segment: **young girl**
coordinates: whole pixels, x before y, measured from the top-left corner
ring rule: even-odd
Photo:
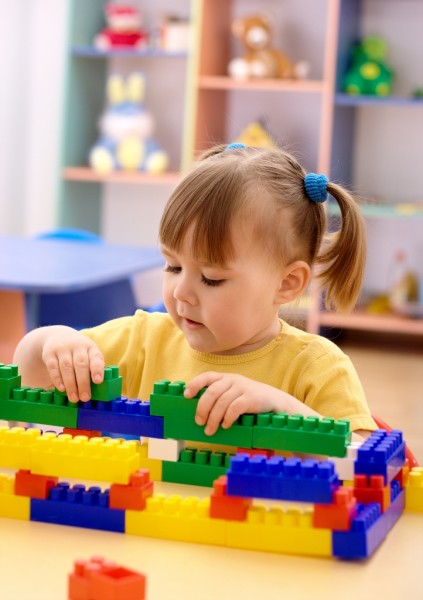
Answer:
[[[353,198],[342,188],[321,175],[307,174],[292,156],[280,150],[264,150],[234,144],[212,148],[198,161],[172,193],[160,222],[160,244],[166,262],[163,284],[163,298],[168,314],[138,311],[132,316],[117,319],[83,332],[60,326],[40,328],[27,334],[16,349],[15,359],[26,385],[47,387],[53,384],[73,401],[90,399],[90,375],[94,382],[101,382],[105,365],[118,365],[124,382],[124,394],[130,397],[148,399],[155,381],[164,379],[187,381],[186,398],[194,397],[202,387],[208,387],[198,404],[196,420],[210,436],[221,426],[227,428],[243,413],[274,411],[348,419],[352,430],[363,435],[377,428],[370,414],[359,379],[348,357],[332,342],[292,327],[278,317],[280,306],[296,299],[308,286],[313,265],[318,266],[318,275],[326,292],[326,304],[345,312],[353,307],[359,293],[365,262],[365,237],[362,219]],[[323,203],[329,193],[339,203],[342,216],[341,231],[326,237],[326,219]]]

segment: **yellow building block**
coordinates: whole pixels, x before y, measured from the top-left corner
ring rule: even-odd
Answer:
[[[32,473],[45,475],[65,477],[76,479],[84,479],[124,484],[128,484],[131,475],[140,468],[140,456],[138,452],[139,442],[135,440],[131,441],[98,437],[89,439],[85,436],[80,436],[46,434],[36,439],[32,452],[30,469]]]
[[[405,510],[409,512],[423,512],[423,467],[415,467],[410,471],[405,488]]]
[[[125,533],[157,538],[226,546],[227,521],[219,519],[210,519],[209,514],[210,498],[200,500],[196,497],[188,497],[184,499],[180,496],[172,496],[156,495],[147,499],[146,509],[142,511],[127,510],[125,516]]]
[[[4,426],[0,428],[0,468],[23,469],[28,470],[30,469],[32,450],[35,444],[35,440],[41,437],[41,431],[37,429],[25,429],[21,427],[15,427],[11,428]]]
[[[247,520],[243,522],[228,521],[228,540],[227,545],[230,547],[282,553],[327,557],[332,557],[332,531],[328,529],[314,529],[312,523],[312,509],[302,512],[298,509],[264,508],[266,507],[258,505],[252,507],[247,514]]]
[[[140,456],[140,469],[148,469],[150,472],[150,477],[152,481],[162,481],[162,460],[148,458],[148,441],[143,441],[138,448],[138,452]]]
[[[4,474],[0,474],[0,517],[24,520],[30,520],[30,498],[16,495],[14,493],[14,487],[15,481],[14,477],[11,477]]]

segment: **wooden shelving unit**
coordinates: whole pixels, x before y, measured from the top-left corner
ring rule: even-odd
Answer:
[[[189,0],[194,39],[192,53],[172,53],[151,49],[143,51],[100,52],[92,48],[91,41],[103,24],[102,11],[105,0],[71,0],[71,21],[68,48],[67,104],[64,138],[60,223],[69,226],[84,226],[98,232],[102,185],[109,183],[136,184],[140,186],[175,185],[184,170],[198,153],[216,143],[232,141],[248,123],[262,117],[276,140],[294,150],[308,170],[325,173],[355,189],[354,158],[357,122],[362,110],[388,114],[386,127],[390,126],[390,111],[397,110],[418,115],[423,108],[423,99],[410,97],[402,90],[387,98],[348,96],[342,92],[341,80],[351,43],[362,35],[361,24],[366,5],[372,2],[372,10],[383,12],[404,3],[402,15],[406,19],[411,1],[337,0],[266,0],[262,9],[272,13],[276,47],[287,53],[294,61],[305,60],[310,63],[310,76],[307,80],[289,81],[268,79],[255,81],[236,81],[227,76],[228,61],[243,51],[233,39],[230,28],[233,18],[262,10],[261,3],[250,0]],[[96,138],[96,122],[102,110],[108,64],[121,60],[142,65],[154,60],[155,69],[162,69],[165,61],[186,61],[185,99],[179,121],[184,123],[180,135],[180,163],[170,172],[156,177],[143,173],[118,173],[102,176],[85,166],[88,150]],[[375,316],[358,311],[347,317],[323,312],[319,290],[314,287],[306,309],[308,330],[316,332],[322,327],[331,327],[423,335],[423,321],[393,315]],[[392,203],[362,205],[365,219],[407,219],[411,222],[423,216],[423,207],[400,197]],[[329,203],[328,214],[336,216],[338,208]],[[295,37],[290,38],[290,31],[295,31]]]

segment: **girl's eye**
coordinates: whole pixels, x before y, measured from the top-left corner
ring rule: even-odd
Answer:
[[[202,276],[202,283],[203,283],[208,286],[215,287],[216,287],[224,283],[224,280],[207,279],[203,274]]]
[[[170,265],[166,265],[164,271],[170,273],[178,273],[181,271],[181,267],[178,267]]]

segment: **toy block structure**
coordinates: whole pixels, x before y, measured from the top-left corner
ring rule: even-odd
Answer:
[[[355,559],[368,558],[387,535],[404,509],[422,511],[423,471],[417,467],[408,472],[401,432],[378,430],[360,445],[350,444],[351,433],[347,421],[282,414],[244,415],[230,428],[208,437],[193,419],[202,392],[194,399],[184,398],[184,382],[157,381],[149,403],[116,396],[122,383],[116,366],[111,368],[101,389],[93,391],[93,401],[69,406],[66,394],[22,387],[16,367],[1,365],[0,418],[9,410],[7,402],[31,403],[46,410],[37,414],[39,422],[54,420],[52,406],[76,415],[76,422],[67,433],[59,434],[32,429],[0,427],[0,468],[16,470],[16,477],[0,476],[0,516],[89,528],[167,539],[273,552]],[[154,494],[153,479],[214,487],[209,499]],[[75,573],[72,600],[83,600],[89,592],[87,580],[104,567],[91,563]],[[78,435],[81,431],[98,432],[106,429],[118,435],[132,434],[149,437],[148,442]],[[60,477],[109,482],[110,489],[62,482]],[[268,508],[254,504],[255,498],[273,501],[293,502],[297,506]],[[280,456],[281,451],[330,456],[329,460]],[[185,447],[187,441],[208,443],[205,448]],[[223,443],[233,449],[234,455],[217,449],[215,445]],[[299,509],[297,503],[307,503],[307,509]],[[121,597],[102,595],[102,599]],[[352,486],[344,485],[347,478]]]
[[[74,564],[73,571],[68,578],[68,600],[145,600],[146,586],[146,579],[145,575],[108,561],[101,557],[92,557],[89,561],[77,560]]]

